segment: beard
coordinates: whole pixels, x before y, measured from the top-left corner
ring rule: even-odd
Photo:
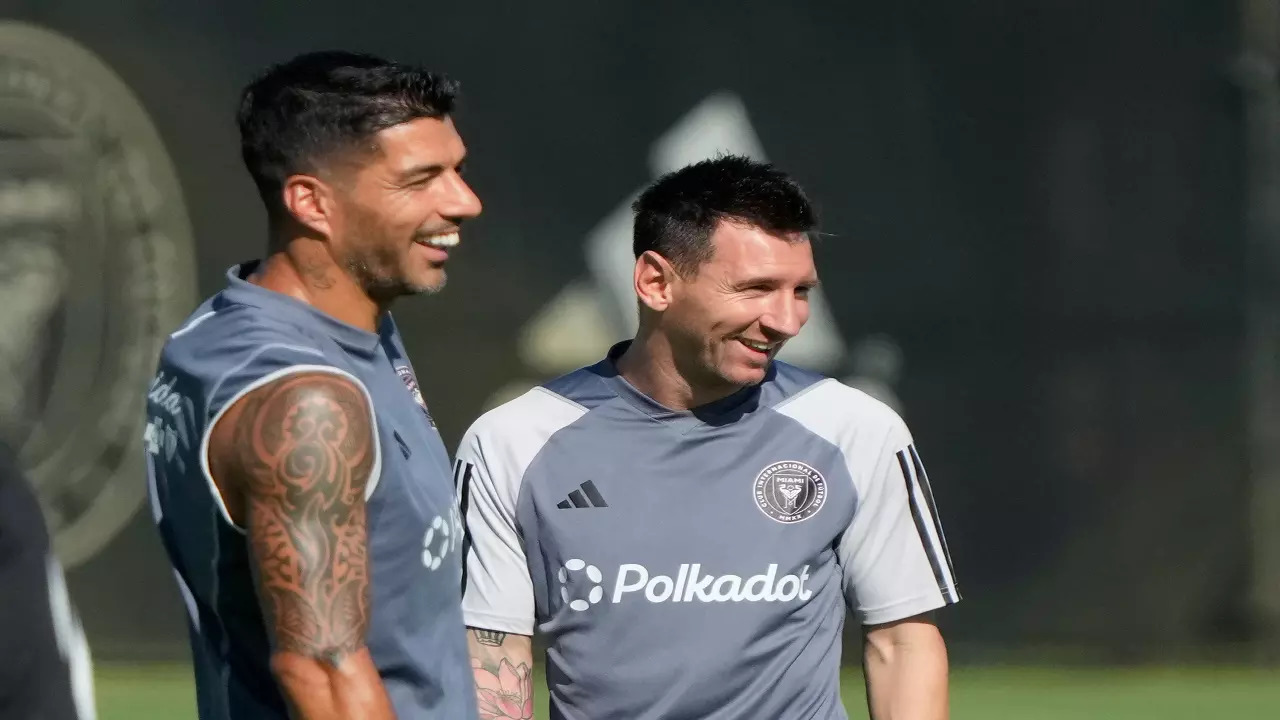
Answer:
[[[722,365],[722,357],[719,346],[725,341],[718,338],[712,339],[702,328],[680,327],[667,335],[672,344],[675,357],[673,359],[680,374],[695,388],[702,391],[733,391],[753,383],[733,377]]]
[[[344,264],[348,272],[375,302],[386,303],[403,296],[438,293],[444,288],[447,278],[444,270],[440,268],[438,281],[424,284],[411,282],[406,278],[402,268],[406,260],[403,252],[397,251],[398,243],[384,237],[371,242],[362,242],[360,250],[350,255]]]
[[[429,223],[410,230],[399,224],[391,222],[376,208],[353,201],[345,209],[348,216],[344,229],[350,231],[343,244],[345,251],[340,264],[372,300],[384,305],[402,296],[437,293],[444,288],[445,274],[443,268],[438,268],[426,278],[418,278],[413,268],[413,244],[416,240],[428,237],[439,229]]]
[[[379,302],[392,300],[399,297],[414,295],[433,295],[444,289],[447,279],[445,272],[441,269],[439,280],[430,284],[412,283],[400,278],[394,278],[387,276],[375,277],[366,282],[364,286],[369,296]]]

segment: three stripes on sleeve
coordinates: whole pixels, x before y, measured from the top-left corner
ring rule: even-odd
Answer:
[[[896,453],[905,482],[912,517],[939,589],[948,605],[957,603],[960,599],[956,584],[953,566],[927,475],[916,449],[913,444]]]

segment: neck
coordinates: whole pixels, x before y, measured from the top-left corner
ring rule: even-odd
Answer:
[[[687,369],[682,369],[670,342],[665,336],[642,327],[624,353],[616,361],[618,372],[631,385],[664,407],[678,411],[687,411],[732,395],[738,388],[723,384],[711,385],[698,382]]]
[[[372,299],[345,270],[336,264],[321,241],[309,239],[297,239],[267,257],[249,281],[262,287],[289,296],[306,303],[342,322],[370,332],[377,332],[380,317],[385,309]]]

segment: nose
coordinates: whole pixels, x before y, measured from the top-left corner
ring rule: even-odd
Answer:
[[[474,218],[482,212],[482,203],[476,194],[462,176],[455,172],[450,177],[451,182],[446,194],[446,201],[440,209],[440,214],[445,217],[460,220]]]
[[[779,292],[770,305],[768,311],[761,317],[760,324],[763,331],[773,340],[784,340],[792,338],[799,334],[809,315],[809,307],[807,299],[798,298],[795,294],[789,292],[783,293]]]

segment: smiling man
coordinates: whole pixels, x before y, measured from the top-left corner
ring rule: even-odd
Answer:
[[[167,340],[148,397],[145,444],[152,510],[188,608],[200,719],[469,718],[476,713],[459,602],[461,527],[446,450],[431,420],[388,306],[401,296],[438,291],[445,284],[445,265],[464,220],[479,215],[481,204],[460,174],[466,149],[450,117],[456,86],[441,76],[365,55],[326,51],[302,56],[270,70],[245,90],[239,112],[243,159],[265,202],[270,227],[267,257],[229,269],[226,288],[208,300]]]
[[[818,281],[809,238],[815,222],[809,201],[795,181],[768,165],[737,157],[722,157],[690,166],[658,180],[634,204],[634,286],[641,314],[638,332],[596,364],[559,378],[487,413],[473,424],[458,451],[459,496],[468,530],[464,608],[482,718],[530,718],[531,635],[544,638],[551,718],[715,719],[846,718],[839,692],[840,646],[847,605],[864,627],[868,700],[874,718],[939,720],[947,715],[947,652],[930,612],[960,600],[928,481],[908,428],[891,409],[857,390],[773,359],[807,321],[809,293]]]

